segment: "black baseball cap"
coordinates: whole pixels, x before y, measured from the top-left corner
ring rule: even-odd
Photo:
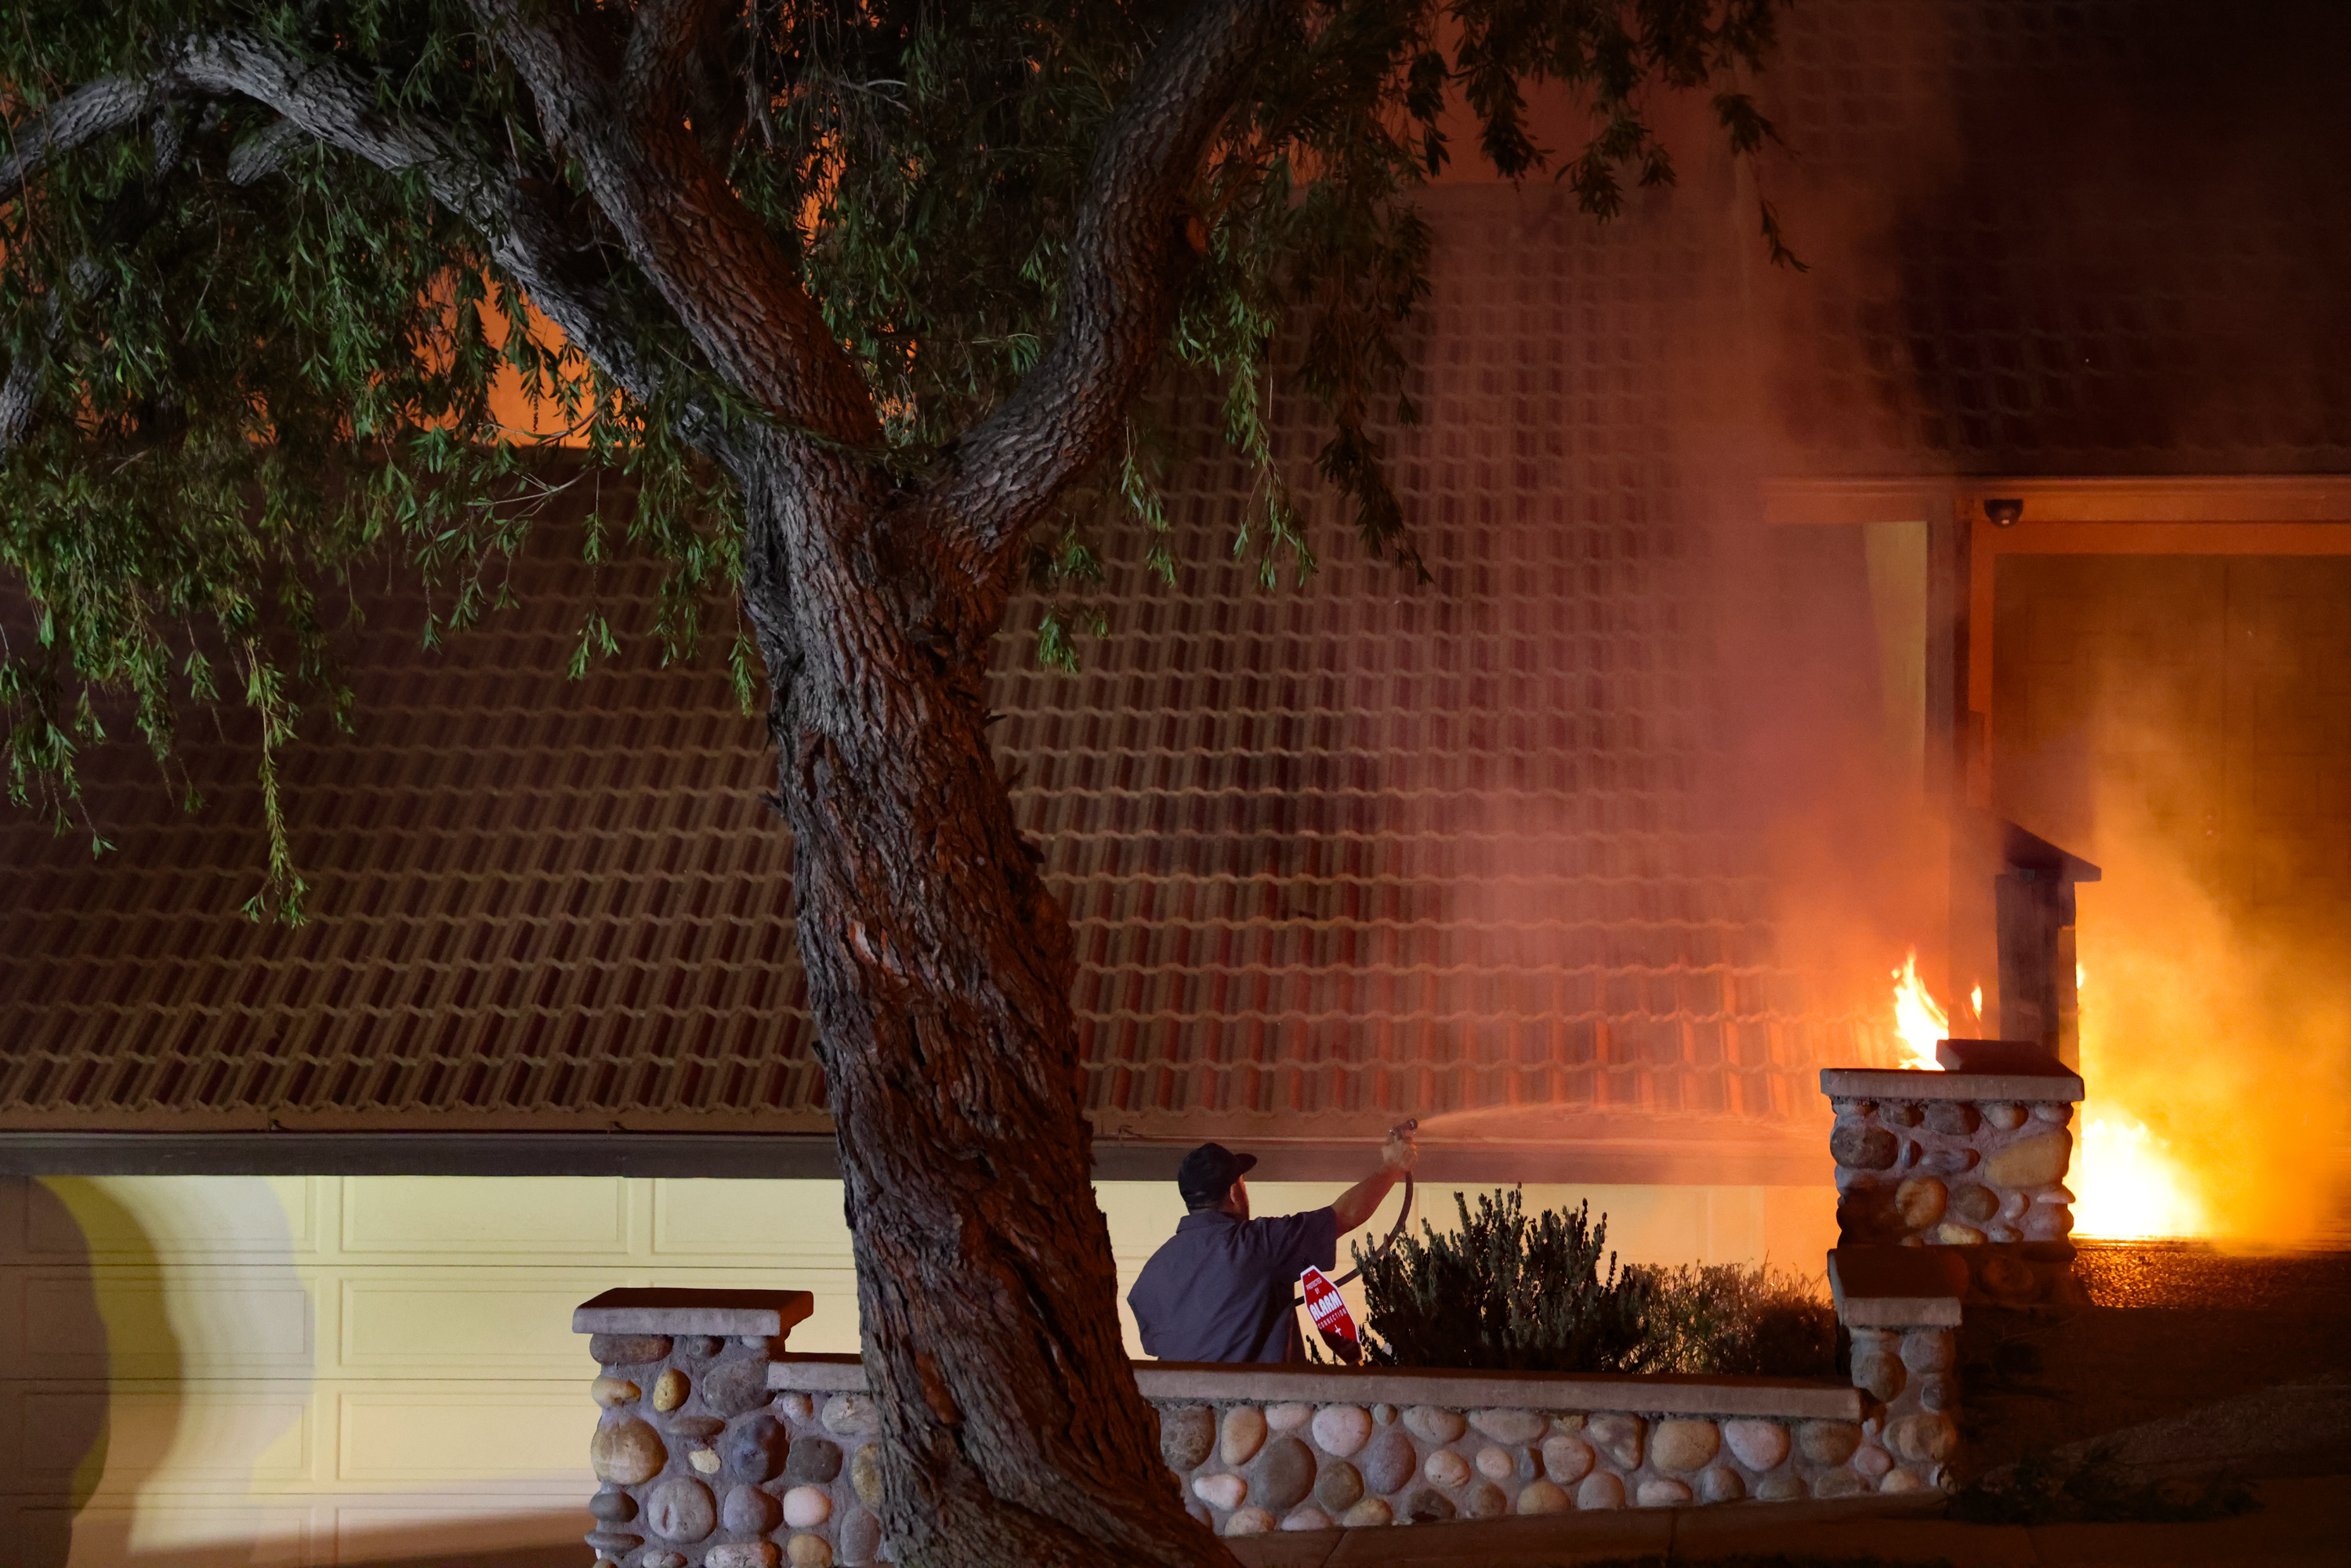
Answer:
[[[1255,1155],[1237,1155],[1218,1144],[1209,1142],[1191,1150],[1184,1158],[1176,1176],[1179,1190],[1188,1205],[1212,1204],[1223,1198],[1235,1181],[1259,1163]]]

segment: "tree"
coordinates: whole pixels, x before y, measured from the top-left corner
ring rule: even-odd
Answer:
[[[61,815],[109,692],[167,760],[175,714],[236,684],[255,714],[273,850],[254,914],[301,918],[273,770],[305,705],[341,716],[325,595],[360,562],[392,552],[445,587],[429,636],[473,620],[497,598],[484,565],[513,549],[559,472],[496,414],[498,378],[518,382],[588,465],[634,480],[627,532],[671,563],[662,636],[685,649],[714,594],[736,601],[732,665],[748,706],[763,676],[805,967],[840,1141],[869,1373],[885,1412],[885,1523],[910,1562],[1044,1564],[1218,1560],[1170,1485],[1121,1355],[1106,1233],[1091,1196],[1065,924],[1012,817],[987,739],[986,654],[1024,580],[1049,591],[1039,653],[1066,663],[1107,495],[1167,574],[1141,406],[1168,366],[1222,378],[1230,437],[1260,465],[1263,502],[1243,534],[1267,578],[1310,557],[1259,417],[1279,327],[1296,334],[1295,374],[1330,416],[1319,471],[1353,506],[1366,549],[1416,565],[1376,434],[1403,363],[1397,330],[1425,289],[1428,237],[1407,200],[1465,111],[1485,158],[1511,177],[1541,169],[1524,86],[1564,83],[1592,117],[1560,171],[1595,215],[1674,172],[1642,107],[1653,89],[1704,89],[1737,152],[1771,133],[1735,80],[1769,48],[1776,0],[1205,0],[1173,8],[1101,0],[28,0],[4,30],[0,549],[38,617],[33,647],[0,650],[11,792]],[[582,659],[613,640],[591,612]]]

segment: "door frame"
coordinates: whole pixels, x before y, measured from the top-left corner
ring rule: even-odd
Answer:
[[[1927,700],[1921,760],[1927,808],[1951,831],[1964,810],[1989,811],[1992,804],[1994,614],[1998,561],[2010,555],[2351,555],[2351,475],[2205,476],[2125,477],[1990,476],[1777,479],[1762,484],[1761,513],[1766,526],[1923,523],[1926,528],[1927,612],[1923,628]],[[1960,929],[1980,924],[1951,884],[1946,888],[1948,942],[1929,985],[1947,998],[1957,994],[1955,956],[1967,943]],[[2019,502],[2022,508],[2012,526],[1996,526],[1985,507],[1992,500]]]
[[[1959,765],[1964,799],[1980,810],[1992,802],[1993,634],[1998,561],[2006,555],[2351,556],[2351,479],[2206,478],[2188,480],[1976,480],[1954,488],[1953,510],[1970,522],[1964,737]],[[2011,528],[1989,527],[1983,507],[1994,498],[2022,501],[2023,514]]]

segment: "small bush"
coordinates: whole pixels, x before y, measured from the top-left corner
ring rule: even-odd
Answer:
[[[1649,1284],[1649,1311],[1645,1331],[1648,1370],[1763,1376],[1831,1376],[1835,1371],[1836,1322],[1833,1308],[1817,1295],[1814,1283],[1804,1276],[1763,1266],[1727,1264],[1644,1270]]]
[[[1424,1220],[1420,1239],[1405,1237],[1384,1256],[1353,1249],[1366,1291],[1365,1356],[1372,1364],[1554,1372],[1674,1372],[1825,1377],[1834,1373],[1835,1317],[1807,1279],[1786,1271],[1735,1265],[1619,1269],[1614,1253],[1605,1252],[1606,1217],[1592,1221],[1588,1202],[1573,1210],[1524,1215],[1519,1191],[1478,1196],[1476,1213],[1458,1194],[1459,1232],[1439,1235]]]
[[[1424,1220],[1420,1240],[1405,1236],[1384,1255],[1368,1256],[1360,1245],[1353,1249],[1366,1291],[1365,1355],[1373,1364],[1568,1372],[1643,1371],[1643,1326],[1648,1301],[1646,1285],[1635,1270],[1619,1272],[1613,1252],[1602,1270],[1606,1221],[1590,1226],[1587,1203],[1573,1212],[1524,1216],[1518,1191],[1479,1196],[1476,1214],[1458,1193],[1460,1231],[1440,1236]]]

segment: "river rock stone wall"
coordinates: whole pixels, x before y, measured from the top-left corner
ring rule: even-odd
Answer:
[[[1183,1487],[1190,1511],[1225,1535],[1402,1524],[1616,1509],[1855,1496],[1862,1492],[1922,1490],[1938,1483],[1940,1453],[1898,1458],[1885,1447],[1878,1423],[1650,1415],[1628,1411],[1556,1411],[1519,1407],[1184,1401],[1156,1401],[1163,1455]]]
[[[600,1485],[589,1506],[597,1526],[585,1538],[601,1568],[814,1568],[880,1561],[880,1531],[870,1505],[880,1495],[871,1444],[879,1424],[862,1395],[820,1406],[804,1395],[770,1395],[771,1341],[765,1337],[597,1333],[590,1349],[601,1369],[590,1392],[601,1411],[590,1448],[591,1466]]]
[[[1789,1384],[1815,1408],[1840,1408],[1852,1417],[1703,1414],[1706,1385],[1671,1379],[1674,1411],[1442,1403],[1451,1377],[1416,1374],[1426,1403],[1249,1397],[1241,1392],[1280,1368],[1192,1369],[1192,1397],[1154,1397],[1163,1456],[1192,1513],[1223,1534],[1372,1527],[1577,1511],[1837,1498],[1939,1489],[1957,1442],[1954,1336],[1948,1329],[1855,1329],[1854,1392]],[[763,1337],[598,1333],[590,1342],[601,1371],[590,1388],[601,1412],[590,1455],[599,1482],[587,1543],[609,1568],[853,1568],[892,1560],[880,1518],[879,1418],[852,1362],[838,1358],[776,1359],[777,1345]],[[1645,1379],[1614,1381],[1635,1406]],[[1540,1399],[1540,1380],[1519,1385]]]
[[[2070,1299],[2074,1195],[2064,1184],[2073,1147],[2073,1105],[2063,1100],[1833,1095],[1832,1156],[1835,1160],[1841,1246],[1930,1246],[1966,1249],[1973,1299],[2025,1306]]]
[[[1851,1378],[1866,1400],[1863,1423],[1865,1440],[1849,1463],[1876,1490],[1953,1490],[1952,1468],[1959,1454],[1959,1389],[1956,1331],[1948,1327],[1876,1328],[1851,1327]]]

